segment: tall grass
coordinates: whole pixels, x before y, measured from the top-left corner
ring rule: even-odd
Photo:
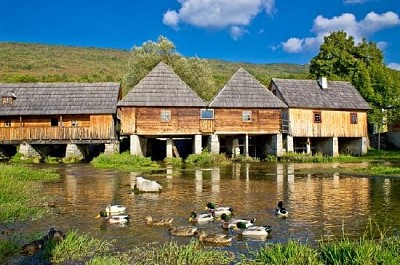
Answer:
[[[8,223],[17,221],[32,220],[42,217],[46,210],[45,208],[41,207],[45,201],[46,198],[40,193],[40,181],[47,181],[59,179],[59,175],[49,170],[33,170],[30,168],[19,165],[10,165],[0,164],[0,223]]]
[[[148,157],[144,157],[132,155],[128,152],[124,152],[120,154],[101,154],[97,157],[92,160],[91,163],[94,167],[100,168],[104,168],[117,169],[125,171],[136,170],[147,170],[158,169],[160,166],[149,158]]]
[[[45,256],[49,258],[50,262],[59,263],[67,261],[75,261],[83,259],[83,258],[92,256],[98,253],[106,252],[110,251],[112,246],[109,242],[100,240],[89,236],[85,234],[78,234],[75,230],[71,230],[66,236],[64,240],[57,244],[52,244],[46,245],[44,250]]]
[[[227,164],[232,162],[223,154],[212,154],[207,151],[204,151],[200,154],[190,154],[185,160],[185,164],[189,165],[198,166],[209,166],[219,164]]]

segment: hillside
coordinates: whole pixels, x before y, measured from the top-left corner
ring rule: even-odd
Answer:
[[[32,44],[0,42],[0,82],[95,82],[112,81],[121,82],[123,77],[130,53],[129,51],[112,49],[86,48]],[[208,60],[212,69],[217,88],[221,89],[233,74],[241,67],[245,69],[259,80],[263,85],[268,85],[271,77],[302,78],[307,78],[308,72],[308,66],[291,64],[261,64],[239,63],[216,60]]]

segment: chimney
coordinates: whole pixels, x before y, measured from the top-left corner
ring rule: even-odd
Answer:
[[[326,77],[320,77],[318,81],[319,84],[322,89],[326,89],[328,88],[328,84],[327,79]]]

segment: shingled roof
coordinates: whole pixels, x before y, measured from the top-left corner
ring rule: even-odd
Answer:
[[[12,94],[14,99],[12,104],[0,104],[0,116],[25,115],[55,115],[78,114],[116,114],[116,105],[118,101],[120,93],[120,83],[0,83],[0,93],[1,97],[10,97]]]
[[[221,91],[217,95],[208,106],[212,107],[235,108],[286,108],[287,106],[280,100],[276,97],[263,85],[245,70],[241,67],[231,78]]]
[[[118,106],[137,106],[160,107],[204,107],[206,104],[179,76],[175,74],[173,70],[163,62],[161,62],[151,71],[118,103]]]
[[[305,80],[281,79],[273,78],[270,85],[274,84],[278,91],[277,95],[290,107],[303,108],[335,109],[345,109],[354,110],[358,109],[363,110],[369,110],[370,106],[351,83],[342,81],[328,81],[327,84],[328,84],[327,88],[322,89],[317,80]]]

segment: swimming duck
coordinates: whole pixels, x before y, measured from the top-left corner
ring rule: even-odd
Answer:
[[[115,214],[111,215],[104,211],[101,211],[98,216],[95,217],[97,218],[102,217],[103,221],[107,223],[114,224],[123,224],[128,222],[129,220],[129,215],[127,214]]]
[[[126,211],[126,207],[122,205],[114,205],[108,204],[105,210],[109,215],[113,214],[124,213]]]
[[[214,207],[216,206],[212,203],[210,202],[208,203],[207,204],[207,210],[208,210],[212,213],[214,217],[220,217],[222,214],[231,215],[233,211],[233,209],[234,208],[225,206],[223,207]]]
[[[165,219],[167,220],[161,219],[153,219],[152,216],[149,215],[145,218],[147,225],[150,225],[160,226],[165,225],[170,225],[172,223],[173,219],[174,218]]]
[[[221,215],[222,223],[222,227],[225,229],[233,229],[237,228],[237,223],[242,223],[248,227],[253,226],[256,219],[255,218],[251,219],[233,219],[229,216],[225,214],[223,214]]]
[[[169,228],[169,231],[170,235],[175,236],[193,236],[197,230],[197,227],[191,226],[178,226],[180,227],[175,227]]]
[[[241,229],[240,230],[238,233],[243,236],[249,236],[266,237],[269,235],[272,230],[272,227],[270,226],[253,226],[247,227],[245,223],[240,222],[238,223],[237,224],[237,228]]]
[[[195,212],[191,212],[190,219],[189,217],[189,222],[200,223],[209,222],[213,220],[214,218],[212,214],[210,213],[202,213],[196,214]]]
[[[215,244],[220,245],[226,245],[231,243],[232,239],[233,238],[229,237],[225,234],[213,234],[207,235],[205,231],[202,229],[198,229],[195,234],[195,236],[198,236],[200,242],[205,243]]]
[[[276,208],[275,213],[277,215],[282,217],[286,217],[288,216],[288,212],[287,209],[283,207],[283,203],[284,202],[280,201],[278,203],[278,208]]]

